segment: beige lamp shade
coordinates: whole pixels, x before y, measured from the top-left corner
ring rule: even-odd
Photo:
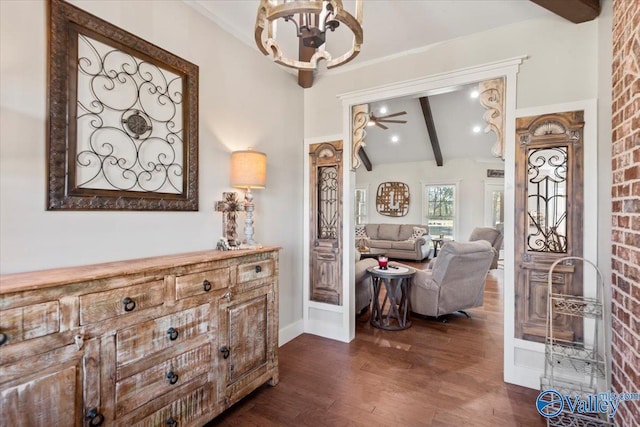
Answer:
[[[266,180],[266,154],[251,150],[233,152],[231,156],[231,175],[230,179],[232,187],[246,189],[261,189],[265,188]]]

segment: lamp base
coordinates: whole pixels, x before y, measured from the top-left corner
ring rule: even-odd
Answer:
[[[254,231],[253,224],[253,214],[254,208],[253,199],[253,195],[250,188],[247,188],[245,195],[245,199],[244,208],[246,216],[245,217],[245,226],[244,230],[245,238],[241,245],[240,244],[241,249],[252,248],[259,246],[257,242],[253,238]]]

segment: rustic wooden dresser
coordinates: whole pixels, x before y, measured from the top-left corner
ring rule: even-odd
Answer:
[[[275,385],[278,381],[278,247],[265,247],[260,249],[222,252],[208,251],[0,276],[0,426],[201,426],[264,383]]]

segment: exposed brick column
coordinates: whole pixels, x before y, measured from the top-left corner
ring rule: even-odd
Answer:
[[[612,166],[613,174],[612,197],[612,384],[614,392],[640,392],[640,386],[640,102],[640,0],[613,0],[612,125]],[[640,400],[622,402],[615,421],[622,426],[632,425],[640,419]]]

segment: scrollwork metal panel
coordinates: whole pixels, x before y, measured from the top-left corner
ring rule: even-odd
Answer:
[[[182,194],[184,190],[183,159],[183,125],[182,120],[183,80],[181,76],[159,67],[152,63],[114,48],[82,34],[78,34],[77,83],[77,134],[76,145],[69,147],[76,156],[70,156],[69,161],[75,161],[75,189],[97,189]]]
[[[318,227],[318,239],[336,239],[338,231],[339,207],[339,201],[338,196],[339,192],[338,183],[338,168],[335,166],[318,167],[318,217],[317,221]]]
[[[61,0],[49,0],[49,115],[48,138],[48,209],[179,210],[198,210],[197,174],[198,134],[198,67],[164,50]]]
[[[542,148],[529,149],[527,154],[528,182],[527,201],[528,205],[527,212],[529,223],[529,230],[526,240],[527,250],[541,252],[566,253],[567,249],[566,223],[567,217],[567,147],[546,147]]]

